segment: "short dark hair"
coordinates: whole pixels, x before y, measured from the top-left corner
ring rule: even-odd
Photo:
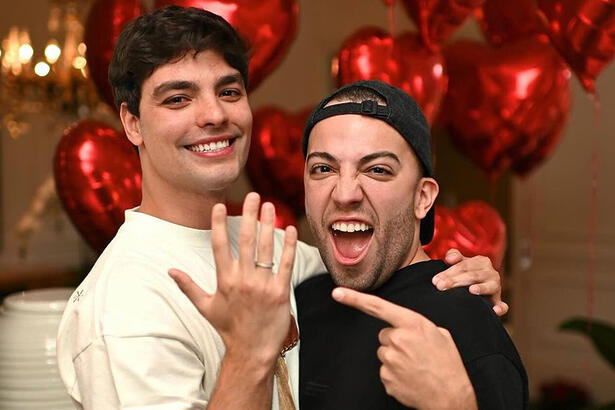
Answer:
[[[205,50],[213,50],[219,53],[229,65],[239,71],[247,88],[248,82],[248,47],[244,41],[228,22],[218,15],[199,8],[185,8],[177,6],[169,6],[140,16],[124,28],[119,37],[109,67],[109,80],[113,91],[115,103],[118,108],[126,101],[128,110],[134,115],[139,116],[139,108],[142,84],[157,68],[169,62],[179,60],[191,52],[198,53]]]
[[[343,88],[336,92],[330,97],[329,101],[348,101],[352,102],[361,103],[364,101],[371,100],[375,101],[379,104],[386,105],[386,100],[380,94],[373,90],[365,87],[354,87],[352,88]]]

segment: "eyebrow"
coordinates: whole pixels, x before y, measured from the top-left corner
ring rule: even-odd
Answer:
[[[337,160],[330,154],[326,152],[313,152],[309,154],[308,154],[306,158],[306,162],[313,158],[320,158],[327,161],[332,162],[336,162]]]
[[[215,84],[216,88],[222,87],[230,84],[237,83],[241,84],[244,87],[243,78],[239,73],[234,73],[236,74],[231,74],[223,76],[218,79]]]
[[[198,85],[195,82],[186,80],[170,80],[172,81],[167,81],[155,87],[153,91],[153,96],[157,97],[171,90],[188,90],[196,92],[200,89]],[[222,76],[215,82],[215,88],[223,87],[237,82],[243,86],[243,79],[239,73]]]
[[[163,82],[163,83],[155,87],[153,91],[153,96],[158,97],[168,91],[173,90],[190,90],[194,92],[200,90],[197,84],[191,81],[183,80],[173,80],[171,81]]]
[[[401,162],[398,156],[392,152],[388,151],[379,151],[374,153],[365,156],[360,159],[359,163],[362,164],[370,162],[377,159],[384,158],[389,158],[395,161],[399,164],[401,164]]]
[[[402,164],[398,156],[392,152],[388,151],[379,151],[367,155],[361,158],[359,161],[360,164],[364,164],[380,158],[389,158],[395,161],[400,164]],[[337,162],[336,158],[327,152],[311,152],[306,158],[306,162],[313,158],[320,158],[327,161],[332,162]]]

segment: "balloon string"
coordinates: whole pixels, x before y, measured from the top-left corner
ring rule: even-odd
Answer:
[[[587,289],[587,333],[591,335],[595,303],[595,280],[596,258],[596,229],[597,215],[598,193],[598,187],[599,165],[597,129],[599,125],[600,115],[600,103],[597,93],[590,96],[594,104],[594,127],[596,132],[592,133],[591,170],[591,186],[588,239],[588,266]],[[586,369],[587,385],[591,385],[591,380],[589,358],[586,361]]]

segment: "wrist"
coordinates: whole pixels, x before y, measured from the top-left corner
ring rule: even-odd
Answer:
[[[262,350],[243,349],[235,346],[229,346],[227,349],[223,358],[223,364],[230,368],[239,369],[252,377],[256,380],[261,380],[266,378],[273,374],[278,352],[269,352]]]
[[[444,385],[442,390],[429,398],[424,406],[419,406],[420,409],[425,410],[454,410],[462,408],[469,410],[477,410],[478,408],[475,393],[472,385],[467,377],[466,377],[463,383],[457,386]]]

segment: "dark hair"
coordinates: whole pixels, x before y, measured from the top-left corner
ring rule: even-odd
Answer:
[[[248,82],[248,46],[228,22],[216,14],[197,8],[184,8],[177,6],[169,6],[140,16],[124,28],[119,37],[109,67],[109,78],[117,108],[126,101],[128,110],[138,117],[142,84],[157,68],[169,62],[181,59],[189,52],[196,53],[210,49],[219,53],[229,65],[239,71],[247,88]]]
[[[338,92],[333,94],[329,100],[330,101],[348,101],[353,102],[360,103],[367,100],[371,100],[375,101],[379,104],[386,105],[386,101],[379,93],[374,90],[364,87],[353,87],[349,88],[343,88]]]

